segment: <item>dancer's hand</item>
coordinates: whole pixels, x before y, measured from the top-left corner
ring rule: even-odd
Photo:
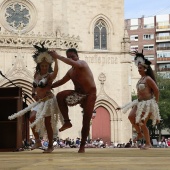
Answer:
[[[54,51],[49,51],[47,52],[51,55],[54,60],[57,59],[58,59],[59,56],[56,51],[52,50]]]

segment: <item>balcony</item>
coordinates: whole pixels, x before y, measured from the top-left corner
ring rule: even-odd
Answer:
[[[159,25],[161,26],[156,26],[156,32],[159,32],[170,31],[170,25],[161,25],[163,26]]]
[[[157,47],[157,50],[170,50],[170,47]]]
[[[170,36],[158,36],[160,37],[156,37],[156,42],[169,42],[170,40]]]
[[[158,68],[157,72],[158,71],[159,72],[163,72],[170,71],[170,68]]]
[[[142,27],[138,25],[133,25],[131,26],[127,26],[126,29],[129,30],[137,30]]]
[[[154,29],[155,28],[154,23],[150,24],[147,24],[143,25],[143,29]]]
[[[162,58],[157,58],[157,63],[170,63],[170,57],[160,57]]]
[[[170,79],[170,72],[164,71],[159,71],[161,72],[157,71],[158,75],[165,79]]]

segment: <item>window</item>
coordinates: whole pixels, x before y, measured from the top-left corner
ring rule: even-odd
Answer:
[[[130,47],[130,51],[133,51],[138,50],[138,45],[134,46],[132,46]]]
[[[159,64],[158,67],[158,71],[170,71],[170,64]]]
[[[166,33],[158,33],[157,36],[157,40],[169,40],[170,38],[170,33],[168,32]]]
[[[6,15],[5,13],[6,19],[6,20],[9,24],[10,26],[15,28],[17,29],[21,23],[22,24],[24,28],[25,27],[29,24],[30,16],[29,11],[26,6],[22,5],[23,4],[15,3],[17,4],[13,4],[9,6],[6,10]]]
[[[137,25],[132,25],[134,26],[130,26],[130,30],[136,30],[140,27]]]
[[[131,41],[138,41],[138,35],[131,35],[130,38]]]
[[[157,48],[157,50],[170,50],[170,43],[158,43]]]
[[[157,29],[165,29],[169,28],[169,21],[165,22],[158,22],[157,25]],[[168,20],[169,20],[169,19],[168,18]]]
[[[170,43],[160,43],[159,42],[158,47],[170,47]]]
[[[35,25],[37,21],[37,15],[35,6],[30,2],[29,1],[13,0],[15,1],[4,1],[3,5],[1,7],[1,12],[2,16],[0,17],[1,23],[5,28],[6,29],[11,32],[18,33],[18,32],[23,33],[30,31]]]
[[[145,25],[144,26],[145,29],[149,29],[154,28],[154,22],[153,24],[149,24]]]
[[[153,28],[154,28],[154,17],[145,17],[147,18],[143,18],[144,23],[142,24],[144,24],[144,28],[148,29]]]
[[[170,36],[170,33],[169,32],[165,32],[163,33],[159,33],[156,35],[160,37],[165,36]]]
[[[170,52],[158,52],[157,54],[157,58],[166,58],[170,57]]]
[[[154,49],[154,45],[150,44],[152,45],[144,45],[143,48],[145,50],[153,50]]]
[[[107,49],[107,32],[105,24],[103,21],[104,20],[99,20],[96,24],[94,30],[94,49]]]
[[[144,40],[147,40],[154,39],[154,34],[144,34],[143,37]]]
[[[138,19],[131,19],[130,22],[130,30],[135,30],[139,28],[138,21]]]
[[[146,57],[150,62],[150,60],[154,60],[154,55],[145,55],[145,59]]]

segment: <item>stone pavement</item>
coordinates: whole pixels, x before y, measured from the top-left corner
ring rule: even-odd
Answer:
[[[170,170],[170,148],[152,148],[148,150],[142,150],[135,148],[90,148],[86,148],[86,153],[77,153],[78,149],[76,148],[57,148],[50,154],[44,154],[40,149],[32,151],[10,152],[0,152],[0,170]]]

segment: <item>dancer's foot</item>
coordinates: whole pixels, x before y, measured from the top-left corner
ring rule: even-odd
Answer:
[[[137,138],[136,136],[133,140],[134,143],[137,143],[135,142],[143,138],[143,135],[140,131],[138,134],[137,132]]]
[[[84,147],[80,146],[78,153],[85,153],[85,149],[84,146],[82,146]]]
[[[53,145],[52,147],[48,147],[46,150],[45,149],[43,153],[51,153],[54,149]]]
[[[72,127],[72,123],[71,125],[70,121],[65,121],[64,125],[59,129],[60,132]]]
[[[139,149],[144,150],[149,150],[147,149],[152,148],[152,145],[151,144],[146,144],[144,145]]]
[[[41,147],[42,147],[41,141],[37,141],[31,148],[31,150],[37,149]]]

